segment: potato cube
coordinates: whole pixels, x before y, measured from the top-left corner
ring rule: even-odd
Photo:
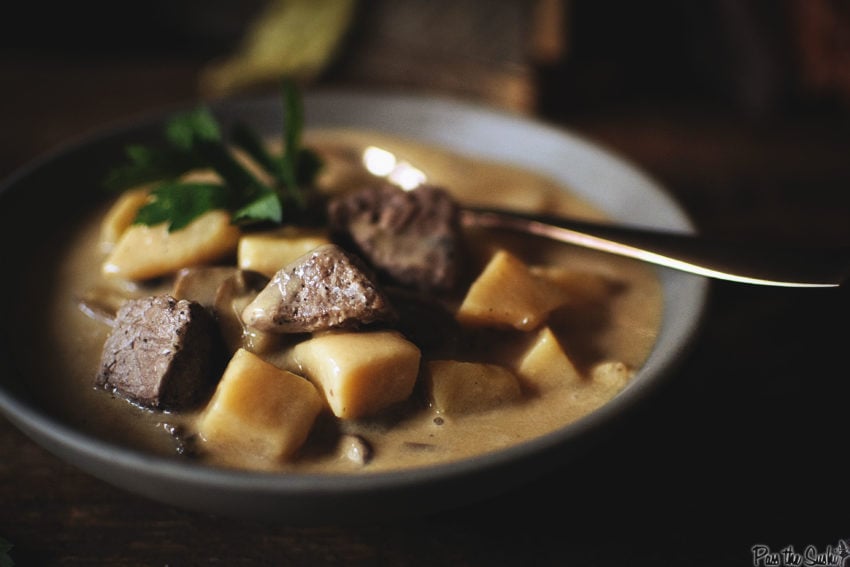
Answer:
[[[611,395],[615,394],[624,388],[635,372],[624,363],[620,361],[605,361],[596,364],[591,370],[591,378],[594,388],[598,390],[604,395]]]
[[[240,238],[238,246],[238,266],[243,269],[256,271],[272,277],[283,267],[321,245],[331,243],[327,232],[321,229],[316,229],[288,226],[278,230],[247,234]]]
[[[469,326],[511,327],[526,331],[535,329],[543,323],[550,312],[564,303],[564,292],[559,286],[543,278],[535,276],[524,262],[506,250],[500,249],[492,257],[482,272],[470,287],[456,315],[457,320],[462,324]]]
[[[171,274],[184,267],[212,263],[235,253],[241,230],[230,223],[230,214],[222,210],[213,210],[202,215],[183,228],[172,232],[168,231],[165,223],[152,226],[136,224],[126,229],[102,266],[104,276],[133,280],[142,280]]]
[[[432,405],[436,411],[450,415],[464,414],[485,411],[516,400],[521,396],[520,384],[516,376],[506,367],[494,364],[451,360],[435,360],[429,362],[426,378],[426,385]]]
[[[582,377],[550,328],[546,326],[537,331],[531,338],[528,345],[517,359],[515,371],[525,385],[538,394],[554,388],[564,386],[577,386],[582,382]]]
[[[132,224],[138,211],[148,200],[149,192],[148,188],[144,187],[127,191],[121,194],[105,215],[101,223],[99,248],[104,252],[108,252],[112,250],[122,235]]]
[[[330,408],[336,416],[345,419],[354,419],[375,414],[393,404],[407,399],[412,392],[418,376],[421,354],[418,348],[395,331],[379,331],[375,332],[332,332],[316,336],[295,346],[292,351],[292,360],[311,381],[323,392]]]
[[[323,407],[322,399],[315,386],[306,379],[272,365],[247,350],[239,349],[231,359],[209,403],[199,418],[198,429],[200,435],[211,447],[242,454],[248,462],[288,459],[295,454],[307,438],[315,420]]]

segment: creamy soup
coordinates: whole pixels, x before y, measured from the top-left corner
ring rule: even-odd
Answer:
[[[350,420],[339,419],[324,409],[300,449],[287,459],[255,461],[227,451],[211,451],[197,434],[197,417],[204,407],[179,413],[144,409],[94,386],[103,346],[112,327],[81,310],[79,299],[94,290],[106,290],[118,299],[168,291],[172,283],[168,278],[142,285],[104,279],[100,270],[105,256],[99,244],[102,218],[112,203],[107,203],[57,237],[62,261],[55,269],[46,265],[47,277],[32,283],[32,292],[48,299],[41,324],[46,331],[32,361],[47,403],[74,426],[102,438],[143,451],[224,466],[282,471],[354,473],[400,469],[456,460],[514,445],[572,423],[610,400],[646,360],[657,335],[661,318],[662,291],[653,269],[635,261],[514,234],[467,229],[465,236],[470,254],[464,269],[468,275],[463,287],[475,280],[496,250],[506,250],[534,269],[563,268],[610,283],[602,301],[578,302],[553,312],[546,321],[581,377],[581,383],[553,381],[540,390],[520,379],[521,397],[484,410],[448,412],[438,410],[419,383],[410,398],[372,416]],[[561,213],[598,220],[603,214],[545,177],[519,168],[465,157],[433,147],[372,132],[308,131],[304,143],[318,152],[326,163],[319,183],[327,191],[345,190],[363,181],[364,173],[358,158],[368,145],[385,148],[420,168],[432,184],[448,189],[461,204],[483,204],[524,210]],[[515,371],[524,346],[540,328],[519,331],[484,329],[470,329],[468,343],[476,345],[470,359],[485,360]],[[282,368],[292,369],[289,355],[282,349],[264,353],[262,358]],[[455,310],[463,299],[465,287],[445,303]],[[421,365],[427,365],[430,354],[423,352]]]

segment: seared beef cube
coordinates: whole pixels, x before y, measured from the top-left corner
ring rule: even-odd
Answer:
[[[213,360],[217,329],[211,314],[199,303],[187,300],[179,300],[169,295],[160,295],[126,301],[118,311],[113,330],[104,345],[96,385],[144,407],[167,410],[174,410],[188,408],[201,400],[211,389],[214,366]]]
[[[402,285],[424,291],[440,291],[451,290],[458,278],[461,244],[461,237],[458,206],[445,190],[431,186],[421,186],[408,192],[392,185],[380,185],[341,195],[330,201],[328,207],[329,222],[335,235],[343,239],[381,274]]]
[[[270,282],[242,312],[242,318],[246,325],[264,331],[283,333],[313,332],[334,328],[352,328],[363,324],[394,319],[395,312],[382,291],[377,287],[368,273],[368,268],[357,256],[350,254],[335,244],[325,244],[295,260],[277,272]]]

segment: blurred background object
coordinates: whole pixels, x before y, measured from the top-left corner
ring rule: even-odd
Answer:
[[[262,88],[284,73],[315,83],[352,83],[443,92],[491,101],[509,108],[557,113],[582,110],[614,100],[703,100],[727,105],[754,116],[812,104],[850,106],[850,4],[845,0],[720,0],[688,2],[657,0],[642,2],[559,0],[292,0],[152,0],[143,4],[83,0],[72,3],[15,3],[7,7],[0,23],[0,62],[9,65],[49,57],[56,65],[85,61],[89,66],[120,61],[128,67],[158,61],[191,63],[196,96],[227,96]]]
[[[503,0],[484,2],[477,0],[440,0],[425,2],[414,0],[362,0],[359,4],[358,19],[338,60],[325,78],[329,81],[372,85],[380,87],[411,89],[427,93],[447,93],[466,98],[488,101],[492,104],[522,111],[533,109],[536,92],[528,48],[534,2]]]
[[[791,16],[797,24],[796,32],[802,69],[802,82],[807,89],[814,93],[828,97],[836,97],[845,107],[850,106],[850,3],[844,0],[819,0],[813,1],[797,0],[795,4],[796,12]]]
[[[352,20],[355,0],[270,0],[243,31],[243,36],[236,52],[220,61],[213,61],[200,75],[199,90],[208,97],[222,97],[278,82],[284,76],[308,83],[322,72],[336,54],[340,42],[348,30]]]

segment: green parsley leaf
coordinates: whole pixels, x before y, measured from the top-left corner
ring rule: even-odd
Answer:
[[[280,182],[283,183],[282,171],[283,165],[281,159],[272,155],[268,150],[260,136],[245,123],[238,123],[234,126],[231,136],[232,143],[237,147],[241,149],[267,172]]]
[[[320,172],[323,166],[323,162],[321,158],[315,151],[305,148],[301,148],[298,154],[295,175],[297,183],[301,186],[311,186]]]
[[[260,196],[275,190],[261,181],[234,157],[223,143],[214,141],[196,140],[196,150],[204,159],[207,164],[219,174],[231,191],[230,207],[240,207]]]
[[[282,83],[282,96],[285,109],[283,137],[284,153],[279,157],[272,156],[268,151],[260,136],[245,123],[235,124],[231,137],[233,143],[244,151],[280,183],[288,187],[297,189],[302,185],[311,185],[321,166],[321,160],[315,152],[300,147],[303,124],[303,109],[296,85],[293,81],[285,79]]]
[[[218,184],[204,183],[183,183],[174,181],[164,183],[151,191],[151,201],[139,209],[134,224],[154,225],[167,222],[169,232],[174,231],[184,227],[196,218],[208,211],[226,208],[228,195],[226,187]]]
[[[125,153],[128,159],[127,163],[111,170],[104,181],[106,189],[112,191],[122,191],[131,187],[149,183],[159,180],[177,177],[188,171],[201,165],[200,159],[192,152],[171,147],[161,148],[154,148],[138,145],[132,145],[125,148]]]
[[[303,108],[296,84],[290,79],[284,79],[282,83],[282,91],[284,110],[283,149],[281,175],[283,183],[291,199],[300,206],[304,207],[304,198],[300,190],[296,173],[303,125]]]
[[[194,110],[177,115],[167,125],[165,134],[167,139],[173,147],[186,151],[190,151],[194,148],[197,141],[222,141],[222,135],[218,122],[208,108],[202,106]]]
[[[134,222],[149,225],[167,222],[170,231],[180,229],[205,212],[215,209],[225,209],[231,212],[233,223],[245,224],[271,222],[279,224],[285,219],[305,218],[309,201],[307,196],[321,167],[321,160],[317,154],[300,146],[303,123],[303,111],[300,95],[293,80],[282,81],[282,95],[285,112],[283,155],[275,156],[270,153],[259,136],[246,125],[236,125],[229,142],[224,139],[220,126],[212,112],[206,106],[176,115],[166,124],[164,135],[164,147],[131,146],[126,149],[129,162],[112,171],[105,182],[108,187],[123,189],[159,180],[164,182],[153,190],[151,202],[141,208]],[[221,178],[224,184],[186,183],[175,181],[183,173],[195,168],[212,168]],[[260,179],[231,153],[228,142],[245,151],[247,156],[268,172],[274,181],[271,185]]]
[[[260,196],[256,199],[248,203],[233,213],[233,219],[236,223],[257,222],[269,221],[278,224],[282,222],[283,218],[283,213],[280,199],[277,193],[271,192]]]

